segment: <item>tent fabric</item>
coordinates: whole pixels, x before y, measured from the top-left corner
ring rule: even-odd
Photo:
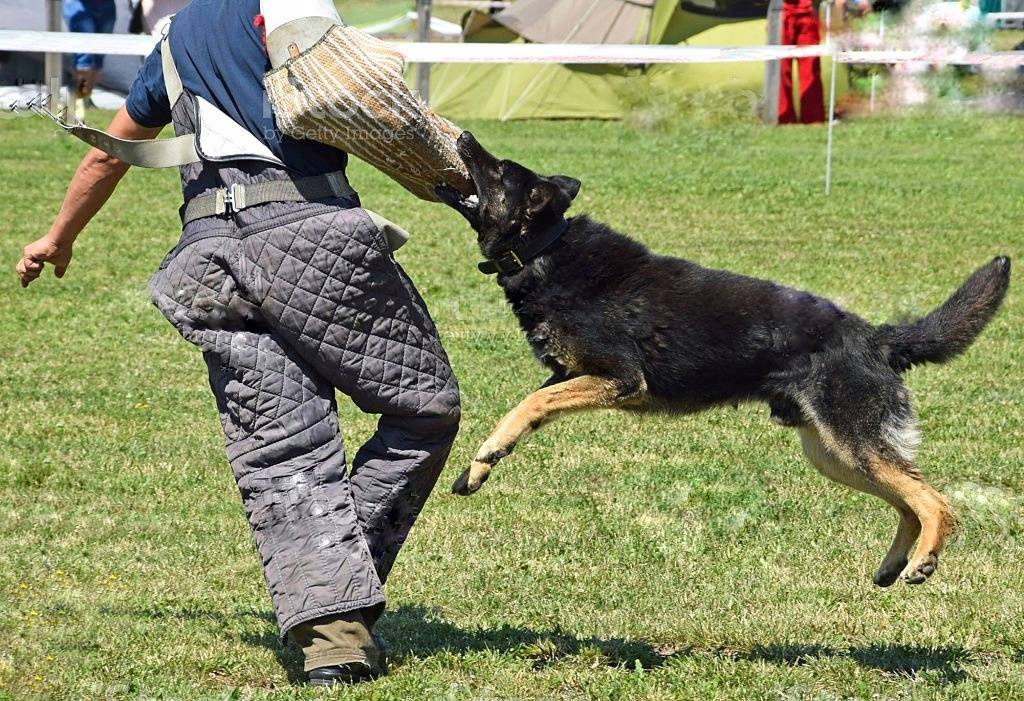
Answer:
[[[765,67],[763,62],[716,64],[658,65],[646,67],[513,64],[502,65],[464,64],[435,65],[432,69],[431,102],[436,111],[452,119],[621,119],[628,110],[625,94],[636,94],[636,80],[644,90],[683,93],[709,89],[737,91],[742,99],[758,100],[763,88]],[[464,41],[497,43],[522,42],[551,38],[553,42],[584,41],[612,43],[631,43],[622,37],[646,36],[642,43],[700,46],[750,46],[766,44],[767,22],[764,18],[751,19],[720,17],[708,12],[689,12],[679,0],[518,0],[510,9],[496,15],[471,12],[464,23]],[[569,8],[583,12],[595,8],[589,19],[568,12]],[[599,15],[609,24],[602,30],[596,23]],[[822,74],[829,75],[826,59]]]
[[[495,120],[530,119],[620,119],[623,115],[616,81],[604,70],[572,70],[560,65],[498,64],[467,65],[463,64],[444,64],[432,68],[431,103],[435,111],[462,119],[488,119]]]
[[[656,0],[519,0],[509,8],[495,16],[495,20],[529,41],[544,43],[619,44],[646,43],[649,35],[651,15]]]
[[[743,64],[654,66],[648,69],[620,66],[571,66],[552,64],[477,65],[459,64],[436,65],[432,69],[431,102],[436,111],[454,119],[560,119],[564,118],[621,119],[626,111],[622,94],[633,80],[648,80],[658,88],[690,90],[710,86],[760,90],[765,70],[762,63]],[[472,12],[465,23],[465,41],[498,42],[519,42],[549,39],[553,42],[633,43],[711,45],[756,45],[765,43],[766,19],[729,23],[715,17],[683,11],[678,0],[518,0],[510,9],[492,17]],[[715,30],[727,29],[727,38]]]

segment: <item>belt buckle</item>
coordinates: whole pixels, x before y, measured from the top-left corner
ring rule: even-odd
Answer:
[[[216,212],[218,215],[227,213],[230,214],[240,211],[246,207],[245,198],[245,186],[235,183],[226,188],[219,189],[217,193]]]
[[[516,251],[511,250],[494,261],[500,272],[507,275],[514,275],[524,269],[525,265]]]

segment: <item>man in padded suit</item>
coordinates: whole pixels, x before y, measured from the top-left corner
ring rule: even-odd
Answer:
[[[383,652],[372,630],[386,603],[382,588],[398,553],[444,465],[457,432],[460,415],[459,389],[424,302],[392,255],[396,243],[363,208],[345,179],[346,153],[318,143],[285,137],[277,130],[262,82],[269,65],[259,0],[195,0],[174,18],[166,42],[147,58],[109,132],[128,140],[152,139],[170,122],[178,135],[225,128],[224,116],[247,131],[248,153],[204,157],[181,168],[184,197],[182,238],[149,283],[153,302],[186,339],[202,349],[226,438],[227,453],[257,546],[281,633],[302,648],[311,682],[324,685],[372,678],[384,670]],[[26,246],[16,271],[26,287],[51,263],[58,279],[67,271],[76,237],[107,200],[130,166],[93,148],[78,167],[57,218],[46,236]],[[334,398],[338,389],[366,412],[380,415],[377,433],[357,451],[347,475]],[[173,82],[160,51],[171,48]]]

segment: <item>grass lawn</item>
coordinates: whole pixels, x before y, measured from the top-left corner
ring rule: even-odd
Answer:
[[[342,17],[349,24],[357,26],[386,21],[415,9],[415,0],[334,0]],[[438,7],[433,9],[433,15],[437,17],[458,23],[465,12],[466,8],[450,7]]]
[[[381,625],[395,655],[390,677],[336,696],[355,699],[979,699],[1024,698],[1024,296],[1013,290],[1003,311],[967,356],[948,366],[919,368],[908,375],[926,435],[919,464],[955,502],[963,524],[928,585],[877,590],[869,581],[895,529],[896,514],[877,500],[831,485],[803,460],[795,434],[774,426],[760,405],[676,419],[608,413],[571,417],[549,427],[504,461],[481,493],[467,500],[446,491],[500,415],[544,379],[493,281],[477,273],[474,237],[452,212],[414,201],[376,172],[357,164],[351,175],[368,205],[409,228],[415,237],[399,256],[431,305],[464,390],[464,424],[450,463],[389,583],[390,609]],[[83,147],[32,117],[1,121],[0,286],[0,699],[313,699],[326,695],[303,687],[297,653],[279,646],[256,556],[222,448],[219,425],[200,356],[148,305],[146,279],[177,238],[178,183],[173,172],[134,172],[82,238],[66,279],[45,278],[23,292],[11,271],[23,244],[45,232]],[[577,207],[668,253],[814,290],[878,322],[930,310],[991,255],[1024,253],[1024,120],[950,115],[868,120],[837,126],[835,193],[822,195],[823,129],[683,126],[644,134],[613,123],[468,124],[487,145],[547,172],[568,172],[586,183]],[[350,453],[369,435],[374,422],[343,403],[342,418]]]

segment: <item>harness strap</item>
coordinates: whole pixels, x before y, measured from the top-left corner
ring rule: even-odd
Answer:
[[[166,139],[140,140],[127,140],[115,137],[103,131],[88,127],[81,123],[75,124],[68,124],[55,115],[48,115],[66,132],[124,162],[134,166],[153,168],[175,167],[200,161],[196,147],[194,135],[187,135]]]
[[[82,122],[71,124],[62,117],[42,108],[35,108],[36,112],[50,118],[67,133],[93,146],[130,165],[151,168],[177,167],[202,161],[197,148],[195,133],[167,139],[127,140],[115,137],[101,130],[88,127]],[[172,109],[184,91],[170,49],[168,28],[161,42],[161,56],[166,87],[170,105]]]
[[[182,219],[183,225],[199,219],[237,212],[253,206],[274,202],[307,202],[336,197],[354,196],[355,192],[350,185],[343,171],[337,171],[328,174],[291,180],[279,180],[245,185],[235,184],[192,199],[186,205]]]
[[[173,58],[169,43],[170,23],[165,28],[163,37],[161,41],[161,57],[164,81],[170,107],[173,108],[183,92],[183,86]]]

